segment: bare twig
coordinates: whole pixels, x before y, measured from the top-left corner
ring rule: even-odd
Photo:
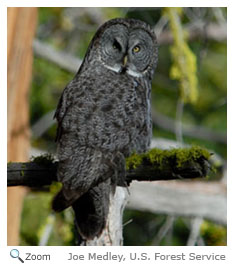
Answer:
[[[220,224],[226,225],[227,221],[227,217],[226,212],[227,208],[226,191],[226,186],[225,186],[219,182],[208,183],[200,182],[183,182],[179,181],[175,182],[132,182],[130,189],[130,197],[126,208],[146,212],[150,212],[158,214],[165,214],[174,216],[195,217],[201,217]]]
[[[160,229],[157,234],[152,243],[154,244],[152,245],[160,245],[160,243],[165,236],[173,225],[175,220],[175,217],[170,215],[168,215],[165,222]]]
[[[48,243],[48,241],[52,232],[55,221],[55,214],[52,214],[52,213],[47,217],[46,221],[46,225],[45,225],[39,241],[39,246],[46,246]]]
[[[55,111],[56,110],[51,110],[53,111],[50,111],[41,117],[31,128],[32,132],[32,136],[35,138],[41,137],[52,125],[56,123],[55,119],[53,119],[53,118]]]
[[[183,138],[182,123],[183,111],[184,107],[184,103],[182,99],[180,98],[182,97],[178,98],[177,106],[176,111],[175,129],[175,133],[177,142],[179,142],[182,146],[183,142]]]
[[[188,40],[192,41],[196,39],[201,39],[206,37],[207,39],[217,41],[219,42],[226,41],[227,37],[227,25],[228,24],[224,23],[219,24],[211,23],[207,25],[206,29],[205,29],[199,25],[192,24],[187,27],[186,26],[186,31],[189,33]],[[163,31],[161,35],[158,38],[159,45],[164,45],[171,44],[173,40],[173,38],[171,32],[167,31]]]
[[[40,41],[36,39],[35,39],[33,43],[34,52],[36,56],[40,57],[49,61],[70,72],[73,73],[77,72],[81,64],[81,60],[78,58],[68,53],[60,51],[56,51],[52,46]]]
[[[161,36],[162,33],[164,28],[167,24],[168,22],[168,18],[164,16],[162,16],[157,23],[154,28],[154,32],[156,33],[157,38]]]
[[[210,141],[214,141],[220,143],[226,144],[227,142],[227,137],[225,133],[222,133],[210,130],[202,126],[190,125],[188,125],[182,124],[182,131],[184,136],[188,136],[190,137],[197,138]],[[158,112],[156,112],[152,107],[152,115],[153,123],[158,126],[165,130],[169,131],[173,133],[175,132],[175,120],[172,119]]]
[[[203,224],[203,219],[200,217],[196,217],[191,219],[191,228],[189,237],[187,242],[187,246],[194,246],[196,244],[198,239],[200,235],[200,229],[202,222]]]

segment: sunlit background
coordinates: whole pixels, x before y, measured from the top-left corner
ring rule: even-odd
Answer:
[[[152,86],[152,104],[154,144],[167,148],[177,146],[177,144],[195,144],[205,147],[215,154],[217,163],[220,169],[208,181],[215,187],[218,195],[225,196],[226,177],[226,151],[227,143],[226,139],[227,109],[227,55],[226,8],[185,8],[176,10],[159,8],[39,8],[39,13],[37,30],[34,43],[34,54],[32,88],[30,94],[30,121],[32,132],[32,150],[31,155],[36,155],[42,152],[49,152],[55,155],[56,149],[55,137],[56,125],[52,118],[60,96],[67,83],[73,78],[86,51],[89,43],[99,26],[109,19],[120,17],[135,18],[143,20],[151,25],[158,37],[159,47],[159,60]],[[159,209],[155,212],[136,210],[127,206],[123,217],[124,245],[187,245],[191,244],[195,227],[199,228],[194,245],[226,245],[226,223],[222,220],[212,221],[207,217],[197,216],[193,213],[187,216],[180,215],[180,211],[171,210],[167,213]],[[53,185],[45,191],[30,191],[25,198],[21,221],[20,240],[20,245],[75,245],[72,210],[67,210],[55,217],[51,215],[51,201],[57,187]],[[200,201],[200,193],[205,194],[209,191],[196,190]],[[179,66],[180,59],[184,61],[183,67]],[[183,87],[186,83],[188,88]]]

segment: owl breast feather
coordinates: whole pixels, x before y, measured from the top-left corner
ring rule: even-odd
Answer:
[[[84,75],[74,79],[74,80],[65,91],[63,97],[67,102],[62,102],[61,112],[65,112],[62,121],[62,130],[66,133],[73,133],[79,145],[85,145],[94,148],[99,148],[105,151],[111,151],[122,150],[129,153],[134,151],[145,151],[146,145],[142,150],[144,141],[149,141],[147,133],[151,133],[150,113],[149,106],[150,104],[148,96],[149,89],[145,89],[146,85],[143,78],[137,82],[137,79],[127,75],[121,75],[117,76],[115,72],[106,71],[103,76],[95,77],[94,72],[92,77]],[[67,103],[67,109],[63,108]]]

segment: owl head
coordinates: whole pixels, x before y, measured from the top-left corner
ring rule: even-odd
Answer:
[[[157,41],[155,33],[153,32],[148,24],[140,20],[132,19],[117,18],[106,22],[99,28],[92,40],[85,58],[85,60],[91,61],[91,59],[98,61],[106,68],[120,74],[127,73],[132,76],[139,77],[147,76],[151,78],[157,65],[158,51]]]

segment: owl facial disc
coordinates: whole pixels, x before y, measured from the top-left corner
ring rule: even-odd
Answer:
[[[99,50],[99,56],[102,63],[106,68],[120,74],[128,74],[135,77],[141,77],[145,75],[146,71],[152,69],[151,65],[156,54],[155,49],[155,44],[156,42],[153,37],[151,32],[145,31],[147,30],[137,26],[134,27],[118,23],[112,25],[105,30],[101,36]]]

